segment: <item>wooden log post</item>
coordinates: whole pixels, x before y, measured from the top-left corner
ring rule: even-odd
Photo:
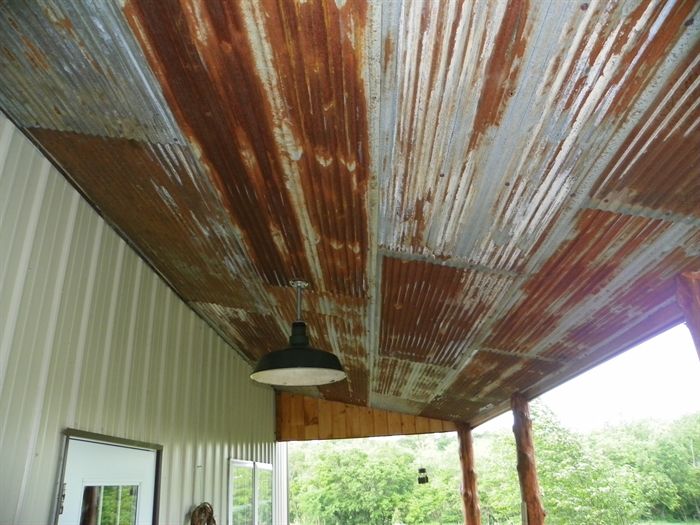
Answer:
[[[465,525],[481,525],[481,518],[477,488],[477,483],[474,462],[473,444],[471,432],[471,428],[467,425],[463,424],[457,424],[457,433],[459,441],[459,454],[462,472],[461,492],[465,521]]]
[[[541,501],[539,484],[537,474],[531,423],[528,400],[522,395],[517,393],[511,397],[511,403],[514,419],[513,429],[515,437],[517,453],[517,469],[519,478],[522,502],[524,506],[523,524],[528,525],[544,525],[546,514]]]
[[[685,316],[686,325],[691,333],[699,358],[700,358],[700,271],[684,273],[678,276],[677,283],[677,300]]]

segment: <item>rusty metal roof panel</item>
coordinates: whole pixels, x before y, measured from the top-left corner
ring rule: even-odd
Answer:
[[[578,2],[424,2],[406,3],[395,24],[383,32],[385,71],[395,71],[395,78],[389,76],[383,103],[397,107],[382,113],[382,118],[393,118],[393,140],[384,152],[382,215],[388,220],[380,225],[381,244],[402,253],[418,253],[462,259],[494,269],[517,271],[536,269],[542,255],[560,239],[549,232],[553,222],[565,223],[585,201],[590,188],[636,124],[638,116],[650,107],[676,68],[675,56],[698,56],[697,29],[688,30],[698,10],[697,2]],[[549,234],[548,246],[543,247],[540,240]]]
[[[568,331],[581,324],[589,321],[592,316],[618,301],[629,318],[641,313],[634,307],[636,302],[646,298],[648,306],[660,305],[672,298],[673,278],[688,265],[697,264],[698,245],[691,242],[697,237],[697,227],[690,225],[594,210],[583,210],[577,221],[577,234],[561,246],[537,274],[524,283],[520,297],[509,311],[496,323],[490,336],[484,343],[487,347],[535,355],[546,348],[560,344]],[[654,293],[658,287],[636,286],[639,276],[653,276],[667,284],[661,293]]]
[[[700,4],[693,0],[646,0],[573,2],[524,0],[337,2],[279,0],[152,3],[144,0],[102,3],[73,0],[44,0],[0,5],[0,106],[47,154],[188,303],[250,361],[284,343],[295,308],[287,280],[300,277],[312,283],[303,310],[315,345],[337,353],[348,369],[349,381],[304,393],[358,404],[478,423],[503,410],[513,390],[536,395],[680,319],[672,288],[676,273],[700,266]]]
[[[643,215],[662,217],[682,222],[690,220],[697,223],[700,218],[700,162],[697,155],[700,150],[700,45],[696,45],[692,52],[665,83],[665,87],[645,113],[639,119],[634,129],[610,161],[592,190],[593,202],[596,207]]]
[[[454,367],[469,352],[470,346],[481,333],[493,309],[510,289],[513,282],[511,277],[468,269],[457,268],[433,262],[400,259],[385,256],[383,260],[382,279],[382,304],[379,355],[393,357],[447,367]]]
[[[411,400],[417,404],[427,404],[432,398],[439,387],[446,372],[443,368],[402,359],[381,357],[378,361],[378,369],[374,379],[375,383],[372,386],[372,391],[383,396],[393,396],[394,398]]]
[[[169,102],[188,139],[199,146],[204,163],[224,195],[228,211],[240,225],[261,276],[272,285],[285,285],[290,278],[303,274],[319,289],[350,296],[362,296],[366,291],[367,252],[369,248],[367,215],[368,149],[365,83],[361,75],[366,18],[362,1],[338,7],[333,3],[253,2],[166,6],[137,1],[128,3],[125,11],[134,32],[138,35]]]
[[[137,141],[31,128],[29,132],[71,176],[77,185],[96,202],[99,209],[130,239],[137,244],[142,252],[172,286],[190,301],[215,302],[223,305],[253,308],[262,296],[255,293],[255,283],[244,285],[241,279],[254,277],[255,272],[241,243],[236,228],[222,211],[218,195],[187,148],[175,145],[153,145]]]
[[[183,139],[150,69],[116,2],[84,2],[76,0],[56,1],[49,0],[38,2],[3,2],[0,6],[0,32],[3,36],[0,51],[0,106],[17,122],[24,126],[105,136],[147,140],[157,143],[184,143]]]

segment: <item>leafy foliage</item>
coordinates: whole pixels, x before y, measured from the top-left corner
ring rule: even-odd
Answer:
[[[533,403],[532,416],[539,477],[549,524],[581,525],[585,524],[618,525],[635,523],[644,519],[687,520],[700,518],[700,414],[686,417],[668,425],[646,422],[611,428],[587,435],[579,435],[564,428],[546,407]],[[292,522],[303,525],[450,524],[462,523],[461,501],[459,496],[460,470],[456,437],[453,433],[410,437],[297,444],[290,451],[290,507]],[[520,500],[514,439],[511,432],[475,433],[476,462],[483,524],[520,524]],[[418,467],[427,467],[430,482],[423,486],[416,482]]]

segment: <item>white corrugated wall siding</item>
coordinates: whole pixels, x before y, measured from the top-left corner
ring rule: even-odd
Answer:
[[[274,448],[274,391],[249,381],[247,364],[146,265],[142,259],[108,226],[26,138],[0,114],[0,524],[51,523],[53,519],[63,430],[68,427],[163,445],[160,523],[183,523],[189,507],[206,499],[213,503],[219,524],[226,523],[228,458],[279,463],[278,479],[286,478],[286,457]],[[285,523],[286,502],[277,508],[276,523]]]

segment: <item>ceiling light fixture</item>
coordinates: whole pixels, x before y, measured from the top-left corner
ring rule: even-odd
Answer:
[[[267,354],[259,360],[250,378],[258,382],[272,385],[287,386],[316,386],[338,382],[346,378],[346,374],[337,356],[332,353],[310,347],[306,329],[306,324],[302,319],[301,305],[302,297],[302,290],[308,287],[308,283],[300,280],[294,280],[289,283],[296,291],[296,319],[293,323],[288,347]]]

